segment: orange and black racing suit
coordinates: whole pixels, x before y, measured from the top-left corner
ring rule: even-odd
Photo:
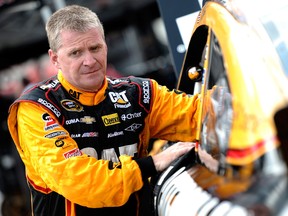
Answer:
[[[186,141],[194,140],[196,131],[197,105],[198,98],[174,91],[170,91],[165,87],[160,85],[154,80],[131,77],[118,79],[106,78],[102,87],[97,93],[81,91],[72,86],[64,79],[61,70],[58,75],[27,90],[11,106],[8,119],[8,126],[19,153],[25,165],[28,183],[31,193],[33,216],[47,216],[128,215],[139,215],[139,198],[141,194],[139,191],[150,176],[156,173],[152,158],[147,156],[148,143],[151,138],[157,138],[175,141],[179,140]]]

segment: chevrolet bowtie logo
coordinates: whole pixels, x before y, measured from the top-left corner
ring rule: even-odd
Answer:
[[[88,124],[93,124],[91,123],[96,122],[95,118],[90,116],[84,116],[84,117],[80,119],[80,122]]]

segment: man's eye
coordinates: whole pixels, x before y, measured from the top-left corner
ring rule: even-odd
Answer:
[[[96,51],[100,49],[100,47],[98,46],[94,46],[96,47],[92,47],[91,50],[92,51]]]
[[[79,54],[79,51],[74,51],[70,54],[74,56]]]

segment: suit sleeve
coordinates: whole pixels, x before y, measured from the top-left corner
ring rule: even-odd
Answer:
[[[111,162],[90,157],[80,152],[76,142],[70,137],[68,132],[50,115],[47,116],[47,111],[38,105],[26,102],[21,102],[17,112],[17,123],[18,135],[16,141],[16,145],[22,159],[25,164],[28,178],[32,179],[34,185],[37,189],[41,188],[45,191],[53,190],[62,195],[71,202],[92,208],[120,206],[124,204],[132,193],[140,189],[143,185],[141,171],[135,160],[128,156],[120,156],[120,163],[111,164]]]
[[[176,90],[171,91],[167,87],[159,85],[155,80],[152,80],[153,91],[152,93],[153,97],[151,113],[149,114],[148,123],[151,137],[159,138],[161,139],[173,141],[191,141],[195,140],[197,131],[197,123],[199,114],[198,103],[200,99],[198,95],[188,95],[183,92],[180,92]]]

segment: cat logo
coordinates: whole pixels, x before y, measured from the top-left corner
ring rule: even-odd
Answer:
[[[80,118],[80,122],[82,123],[91,124],[95,122],[96,122],[95,118],[90,116],[85,116],[82,118]]]
[[[74,89],[69,89],[69,93],[73,98],[78,99],[80,98],[80,96],[82,93],[72,90]]]
[[[111,100],[114,104],[115,108],[127,108],[131,106],[131,104],[128,99],[126,95],[126,91],[121,91],[123,92],[109,92],[108,94]]]
[[[113,114],[102,116],[102,119],[105,126],[109,126],[117,124],[121,123],[120,122],[119,117],[117,113],[113,113]]]
[[[74,111],[79,112],[83,111],[83,107],[77,102],[72,100],[65,99],[61,101],[61,103],[62,107],[69,111]]]
[[[59,138],[61,139],[57,139],[55,142],[55,144],[57,147],[61,147],[64,146],[65,142],[64,143],[63,138]]]

